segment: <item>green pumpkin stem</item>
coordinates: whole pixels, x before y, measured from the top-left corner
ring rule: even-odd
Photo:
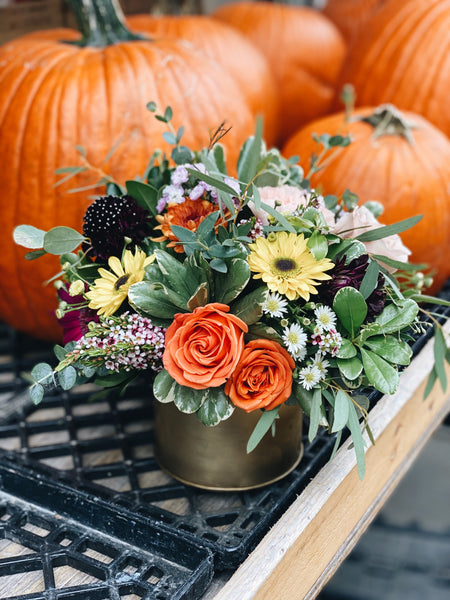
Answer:
[[[81,39],[74,41],[67,42],[83,47],[87,46],[104,47],[115,44],[119,42],[141,40],[146,39],[145,37],[131,32],[127,27],[125,23],[125,18],[118,0],[67,0],[75,16],[79,30],[82,35]]]
[[[383,104],[376,108],[372,114],[358,119],[369,124],[374,128],[373,137],[376,138],[386,135],[395,135],[405,138],[409,143],[413,144],[414,140],[412,135],[412,131],[416,126],[412,123],[406,120],[405,116],[394,106],[390,104]]]

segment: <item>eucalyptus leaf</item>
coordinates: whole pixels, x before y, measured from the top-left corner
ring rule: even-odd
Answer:
[[[432,390],[438,378],[437,372],[435,367],[434,365],[427,380],[426,386],[424,392],[424,400],[428,397]]]
[[[359,288],[360,293],[363,295],[364,299],[367,299],[378,286],[378,278],[380,271],[378,264],[374,261],[371,261],[368,266]]]
[[[69,390],[75,385],[77,378],[77,372],[75,368],[70,365],[58,373],[58,382],[63,390]]]
[[[392,258],[381,255],[371,255],[374,259],[390,267],[397,269],[409,271],[421,271],[425,270],[429,267],[426,263],[418,264],[409,263],[392,259]]]
[[[260,119],[258,119],[255,134],[246,140],[243,145],[238,159],[237,168],[239,180],[245,183],[249,183],[257,175],[257,166],[261,157],[263,148],[262,135],[262,124]]]
[[[434,353],[435,363],[434,368],[441,384],[442,389],[445,393],[447,386],[447,379],[445,367],[445,360],[447,349],[445,340],[444,335],[440,327],[436,327],[435,330],[434,349]]]
[[[361,352],[364,369],[364,371],[370,383],[378,390],[385,394],[393,394],[397,389],[399,381],[399,375],[397,370],[389,363],[377,354],[369,350],[361,348]]]
[[[49,364],[45,363],[38,363],[32,368],[31,375],[34,381],[42,385],[51,385],[54,383],[53,368]]]
[[[204,182],[232,196],[236,196],[236,191],[222,180],[203,173],[198,170],[194,168],[187,168],[189,174],[193,176],[194,178]]]
[[[308,434],[308,440],[311,442],[316,437],[320,423],[322,402],[322,394],[320,388],[315,388],[313,392],[310,414],[310,420]]]
[[[44,236],[44,250],[50,254],[57,255],[63,254],[67,252],[71,252],[77,248],[86,238],[74,229],[63,226],[50,229]]]
[[[30,261],[41,257],[47,254],[45,250],[41,249],[36,249],[25,254],[25,259]]]
[[[352,287],[347,286],[339,290],[335,296],[333,303],[333,308],[339,320],[345,329],[354,337],[358,332],[367,315],[367,306],[363,296],[359,291]]]
[[[39,249],[43,248],[44,244],[44,237],[46,233],[45,231],[30,225],[19,225],[14,229],[13,234],[13,238],[15,243],[26,248],[33,249]]]
[[[222,388],[208,388],[206,399],[196,413],[197,418],[204,424],[208,426],[213,426],[217,425],[222,421],[228,419],[233,413],[235,408],[223,391]]]
[[[363,437],[356,410],[352,402],[349,402],[349,411],[348,426],[350,430],[352,438],[354,450],[355,452],[359,477],[362,480],[365,474],[365,443]]]
[[[335,433],[343,429],[347,424],[348,419],[349,415],[349,405],[351,401],[346,393],[342,390],[338,390],[336,394],[334,406],[334,418],[332,427],[331,432]]]
[[[247,445],[247,453],[251,452],[255,449],[262,439],[271,428],[275,421],[278,417],[279,407],[277,407],[269,411],[263,411],[263,412],[254,429],[252,433],[249,438]]]
[[[422,215],[418,215],[398,222],[393,224],[376,228],[358,235],[356,239],[363,242],[368,242],[378,240],[392,235],[401,233],[417,224],[422,219]]]
[[[38,384],[35,384],[29,387],[29,394],[31,399],[34,404],[38,404],[43,400],[44,394],[44,389],[42,385]]]

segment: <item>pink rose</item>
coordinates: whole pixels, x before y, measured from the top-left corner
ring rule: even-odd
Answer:
[[[276,187],[266,186],[258,188],[262,203],[266,204],[277,209],[277,211],[284,215],[292,215],[300,207],[306,206],[310,202],[311,192],[289,185],[284,185]],[[323,215],[328,226],[332,227],[335,223],[334,215],[330,210],[325,207],[323,197],[319,196],[316,201],[316,206]],[[268,224],[267,212],[263,209],[257,210],[252,202],[249,205],[254,215],[260,219],[264,226]]]
[[[351,212],[345,212],[332,229],[332,232],[343,238],[354,238],[364,232],[376,229],[383,226],[374,216],[370,210],[363,206],[358,206]],[[391,259],[403,262],[407,262],[411,252],[403,243],[399,235],[393,235],[382,239],[364,243],[368,253],[375,255],[381,255]],[[383,265],[391,273],[396,272],[395,268]]]

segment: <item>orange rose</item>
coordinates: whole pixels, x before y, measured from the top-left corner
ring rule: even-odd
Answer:
[[[166,331],[165,340],[165,351],[163,357],[163,363],[166,370],[179,384],[196,389],[202,389],[221,386],[234,370],[240,358],[244,345],[244,332],[248,331],[247,325],[235,315],[229,314],[229,306],[219,303],[213,303],[197,308],[191,313],[179,313],[175,315],[173,322]]]
[[[248,412],[263,408],[270,410],[281,404],[289,398],[292,388],[292,372],[295,366],[294,361],[287,351],[277,342],[265,339],[258,339],[250,342],[246,345],[242,353],[241,358],[235,370],[225,386],[225,391],[234,405]]]

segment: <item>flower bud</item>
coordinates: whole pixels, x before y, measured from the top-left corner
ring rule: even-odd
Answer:
[[[71,284],[68,291],[70,296],[74,297],[75,296],[83,294],[85,290],[85,284],[81,280],[77,280]]]

